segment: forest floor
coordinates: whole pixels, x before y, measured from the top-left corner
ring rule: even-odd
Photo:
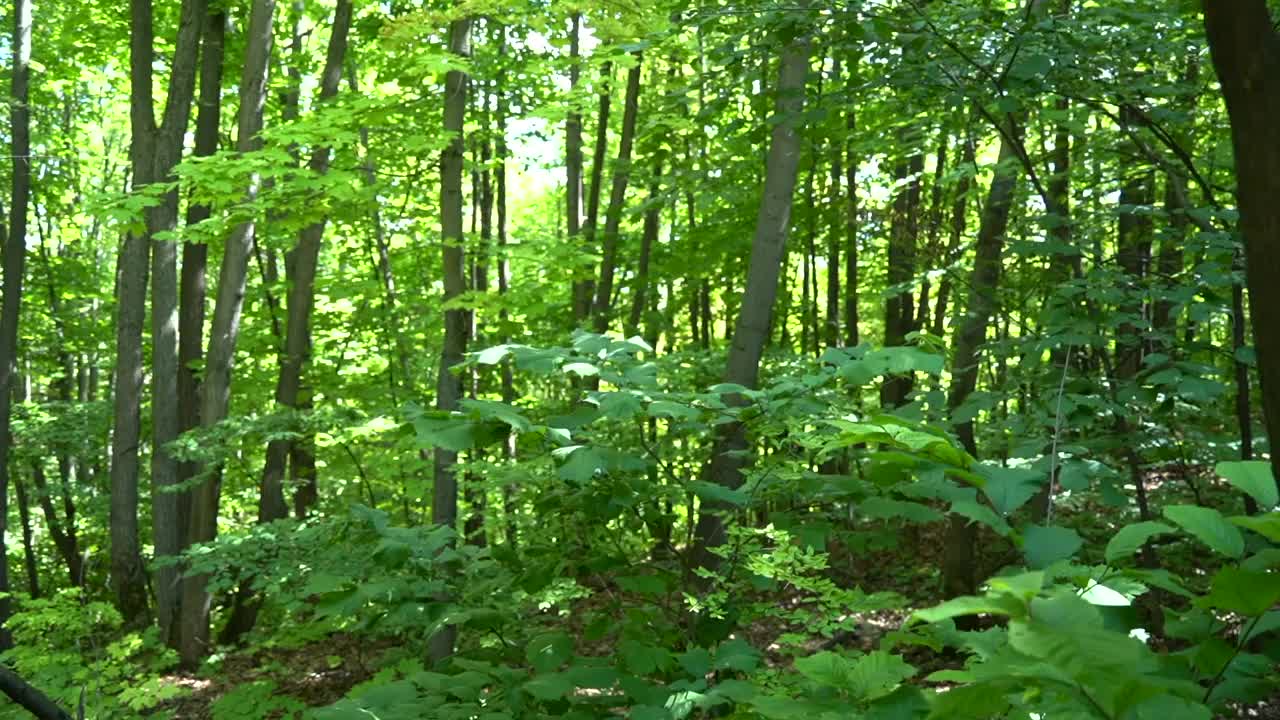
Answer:
[[[336,634],[302,647],[248,648],[225,655],[217,672],[203,675],[173,675],[168,679],[188,692],[160,706],[176,720],[215,720],[214,703],[232,691],[256,683],[268,686],[272,697],[288,697],[307,707],[322,707],[336,702],[355,686],[371,678],[378,669],[380,656],[395,645],[389,640],[375,641],[353,634]],[[896,591],[922,608],[940,601],[936,570],[938,558],[921,557],[920,548],[943,548],[944,524],[907,528],[898,549],[857,554],[834,548],[830,556],[834,579],[843,587],[861,586],[869,591]],[[873,651],[886,634],[899,628],[915,608],[896,608],[860,614],[854,631],[836,633],[832,638],[812,637],[802,648],[784,647],[780,640],[788,633],[804,633],[804,627],[792,627],[775,618],[761,620],[741,629],[751,646],[762,649],[769,665],[781,666],[800,656],[827,649]],[[1235,499],[1220,497],[1228,491],[1206,483],[1195,486],[1178,472],[1149,478],[1148,492],[1154,506],[1205,499],[1222,508]],[[1091,545],[1097,535],[1103,545],[1114,530],[1099,525],[1098,518],[1113,517],[1116,509],[1066,500],[1059,505],[1058,522],[1077,528]],[[958,668],[963,660],[948,653],[937,653],[921,645],[901,648],[906,660],[921,670],[921,676],[943,668]],[[1280,695],[1220,717],[1256,720],[1280,720]],[[1162,550],[1162,563],[1172,566],[1197,563],[1197,556],[1186,548]],[[599,605],[602,593],[576,600],[566,617],[582,617],[588,605]],[[1011,560],[1003,554],[979,558],[987,571],[994,571]],[[610,652],[608,645],[580,640],[579,649],[586,654],[604,654]],[[292,716],[285,710],[276,709],[246,720],[271,720]],[[799,602],[796,597],[785,594],[767,599],[783,607]],[[583,629],[568,619],[561,629],[580,636]]]

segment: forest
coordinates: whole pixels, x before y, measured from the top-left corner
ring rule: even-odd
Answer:
[[[12,0],[0,6],[0,80],[8,89],[0,204],[0,719],[765,720],[1196,720],[1280,717],[1280,458],[1267,438],[1280,435],[1280,0],[508,0]]]

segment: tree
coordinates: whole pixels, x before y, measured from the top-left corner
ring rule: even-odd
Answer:
[[[793,25],[787,28],[789,36],[780,58],[775,102],[778,121],[772,128],[765,172],[765,182],[756,222],[746,286],[724,373],[724,381],[752,388],[757,385],[761,357],[767,340],[789,228],[801,149],[800,137],[797,128],[804,105],[805,80],[808,71],[810,42],[809,29]],[[744,452],[747,448],[746,429],[739,421],[718,425],[710,461],[702,473],[708,481],[733,490],[743,483]],[[699,567],[716,567],[719,559],[710,551],[725,542],[724,505],[704,501],[697,521],[694,560]],[[730,398],[738,406],[745,404],[745,398],[738,396]]]
[[[236,344],[239,336],[248,265],[254,241],[255,223],[251,218],[237,224],[225,243],[203,380],[200,419],[202,427],[213,428],[226,417],[230,400],[231,373]],[[243,154],[257,150],[262,146],[263,108],[266,98],[268,66],[273,35],[275,0],[254,0],[246,33],[245,59],[239,88],[240,106],[237,124],[237,151]],[[191,575],[184,580],[181,604],[182,621],[181,658],[187,666],[195,666],[209,651],[209,616],[211,599],[207,589],[208,578],[203,575]],[[212,541],[216,534],[220,485],[220,467],[202,468],[203,476],[192,495],[190,538],[192,544]],[[246,200],[251,202],[258,193],[258,179],[254,177],[246,191]]]
[[[638,52],[634,54],[635,64],[628,70],[623,119],[618,153],[614,167],[610,196],[602,239],[602,258],[593,309],[595,331],[602,334],[608,329],[612,307],[614,277],[617,260],[619,228],[631,169],[631,158],[637,120],[641,75],[642,55]]]
[[[30,100],[32,9],[29,0],[15,0],[12,42],[13,61],[11,83],[12,181],[8,232],[5,236],[3,264],[3,292],[0,298],[0,532],[7,526],[8,508],[9,464],[12,442],[12,391],[17,368],[18,342],[27,239],[27,220],[31,190],[30,139]],[[0,615],[0,649],[8,649],[12,644],[12,638],[6,625],[12,612],[7,548],[4,538],[0,537]]]
[[[1273,280],[1280,272],[1280,206],[1274,201],[1280,190],[1280,129],[1274,119],[1280,116],[1280,38],[1265,0],[1244,0],[1232,3],[1204,2],[1203,9],[1209,46],[1231,122],[1231,134],[1236,162],[1237,194],[1240,212],[1240,229],[1244,239],[1249,297],[1264,413],[1268,434],[1273,440],[1280,431],[1280,288]],[[1272,472],[1280,484],[1280,453],[1271,453]]]
[[[440,211],[444,284],[444,303],[449,303],[465,291],[466,281],[463,247],[464,237],[463,215],[464,127],[468,91],[469,75],[461,69],[452,69],[446,74],[444,100],[444,131],[449,134],[449,142],[442,154]],[[445,310],[445,333],[438,375],[436,405],[439,410],[452,411],[457,409],[462,393],[461,380],[453,367],[461,362],[466,348],[466,311],[456,307]],[[453,528],[457,522],[458,486],[456,475],[457,451],[437,447],[434,452],[434,482],[432,512],[433,523]],[[457,58],[468,58],[471,53],[471,18],[452,21],[449,30],[448,51]],[[430,641],[429,656],[434,663],[452,655],[456,636],[456,626],[449,625],[439,630]]]

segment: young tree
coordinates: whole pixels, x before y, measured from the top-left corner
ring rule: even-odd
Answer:
[[[200,416],[202,427],[214,427],[225,418],[229,407],[231,377],[235,347],[239,336],[248,265],[254,241],[255,222],[248,218],[235,227],[225,243],[206,361]],[[239,89],[240,107],[237,125],[237,151],[248,154],[261,148],[262,113],[266,97],[268,66],[273,35],[275,0],[253,0],[246,35],[245,59]],[[185,665],[195,666],[209,650],[209,621],[210,601],[206,575],[192,575],[184,581],[181,605],[182,625],[181,658]],[[203,470],[204,476],[192,494],[190,540],[192,544],[211,541],[216,534],[221,479],[219,467],[208,467]],[[246,199],[252,201],[258,193],[258,179],[253,178],[246,191]]]
[[[602,334],[608,329],[612,308],[612,297],[617,256],[619,231],[628,182],[630,177],[631,159],[638,113],[638,102],[640,91],[642,55],[638,52],[634,54],[635,64],[628,70],[623,119],[618,154],[615,161],[609,202],[602,239],[602,259],[593,310],[595,331]]]
[[[463,70],[454,68],[446,74],[444,98],[444,130],[451,136],[441,158],[441,233],[443,245],[444,304],[464,293],[466,286],[466,267],[464,259],[463,182],[465,146],[463,134],[468,96],[469,75]],[[461,378],[454,372],[454,366],[461,362],[466,349],[466,310],[459,308],[445,310],[445,333],[437,382],[436,408],[445,411],[456,411],[462,394]],[[434,452],[434,480],[432,518],[434,523],[453,528],[457,522],[458,488],[456,473],[457,451],[437,447]],[[471,55],[471,18],[452,21],[449,29],[448,48],[450,53],[462,59]],[[429,656],[434,663],[452,655],[456,636],[456,627],[451,625],[441,629],[429,641]]]
[[[776,300],[780,271],[784,257],[801,151],[800,137],[796,129],[804,106],[805,82],[809,64],[810,28],[792,25],[780,59],[775,103],[778,122],[773,125],[767,159],[763,195],[757,216],[746,285],[726,364],[724,381],[753,389],[758,381],[760,359],[767,341],[772,311]],[[711,457],[703,472],[707,480],[728,488],[738,488],[743,482],[744,453],[747,449],[746,430],[740,422],[718,424]],[[710,551],[725,541],[724,506],[711,502],[703,502],[695,532],[694,562],[701,567],[715,567],[719,558]],[[733,396],[729,400],[739,405],[746,403],[744,398]]]

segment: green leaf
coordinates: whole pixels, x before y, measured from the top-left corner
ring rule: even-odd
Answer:
[[[706,481],[696,480],[688,483],[688,488],[702,500],[720,503],[736,507],[743,507],[749,503],[750,497],[746,492],[736,489],[732,489]]]
[[[666,669],[670,666],[672,659],[671,653],[664,648],[639,641],[629,639],[621,642],[618,648],[619,654],[629,670],[641,675],[645,675]]]
[[[702,678],[712,670],[712,655],[706,648],[696,647],[676,657],[681,667],[690,675],[696,678]]]
[[[536,698],[547,701],[557,700],[574,691],[574,684],[566,673],[550,673],[538,676],[524,683],[523,688]]]
[[[744,672],[750,672],[758,666],[761,654],[741,638],[733,638],[721,644],[716,651],[713,664],[714,669],[726,669]]]
[[[1117,560],[1131,556],[1151,538],[1157,535],[1174,532],[1174,528],[1163,523],[1152,521],[1145,521],[1125,526],[1109,540],[1103,555],[1108,564],[1114,564]]]
[[[1272,512],[1265,515],[1257,516],[1234,516],[1229,519],[1231,523],[1250,530],[1262,536],[1275,543],[1280,543],[1280,512]]]
[[[653,417],[668,417],[679,420],[695,420],[699,418],[700,412],[696,409],[692,408],[687,405],[670,401],[660,400],[650,403],[648,410],[649,415]]]
[[[1255,572],[1232,567],[1225,567],[1216,574],[1213,580],[1210,593],[1202,599],[1208,606],[1239,613],[1248,616],[1258,616],[1270,610],[1280,599],[1280,573],[1262,572]]]
[[[878,496],[873,496],[858,504],[856,512],[868,519],[886,519],[899,517],[912,522],[923,523],[934,522],[942,519],[944,515],[935,509],[924,504],[899,500]]]
[[[847,675],[847,688],[852,696],[864,701],[877,699],[887,694],[899,686],[904,681],[914,676],[917,670],[900,657],[884,651],[876,651],[862,656],[855,660]]]
[[[648,706],[642,705],[631,709],[629,716],[632,720],[671,720],[671,714],[666,708],[662,707]]]
[[[994,529],[999,535],[1008,536],[1012,531],[1007,522],[987,506],[972,500],[960,500],[952,503],[950,512],[960,515],[974,521],[985,524]]]
[[[1186,505],[1172,505],[1164,508],[1163,515],[1215,551],[1232,558],[1239,558],[1243,555],[1245,547],[1243,537],[1238,529],[1227,521],[1219,512],[1210,508]]]
[[[1238,489],[1253,497],[1261,508],[1265,510],[1273,508],[1280,504],[1280,494],[1270,463],[1261,461],[1234,461],[1217,463],[1215,471]]]
[[[962,596],[944,602],[934,607],[916,611],[912,618],[931,623],[960,616],[987,614],[1005,616],[1016,615],[1024,612],[1024,607],[1017,599],[1007,596],[986,597]]]
[[[986,481],[982,489],[989,499],[996,511],[1002,515],[1007,516],[1036,494],[1046,479],[1044,474],[1033,470],[1022,468],[1008,468],[992,465],[982,464],[977,466],[976,470]]]
[[[1057,561],[1067,559],[1075,555],[1083,545],[1083,541],[1075,530],[1054,526],[1044,527],[1032,524],[1023,531],[1023,553],[1032,569],[1042,569]]]
[[[1135,720],[1211,720],[1212,712],[1204,705],[1170,694],[1162,694],[1147,699],[1136,706],[1127,717],[1131,717]]]
[[[561,632],[554,632],[540,635],[534,638],[526,647],[526,657],[531,666],[539,673],[547,673],[557,669],[571,657],[573,649],[573,642],[568,634]]]

